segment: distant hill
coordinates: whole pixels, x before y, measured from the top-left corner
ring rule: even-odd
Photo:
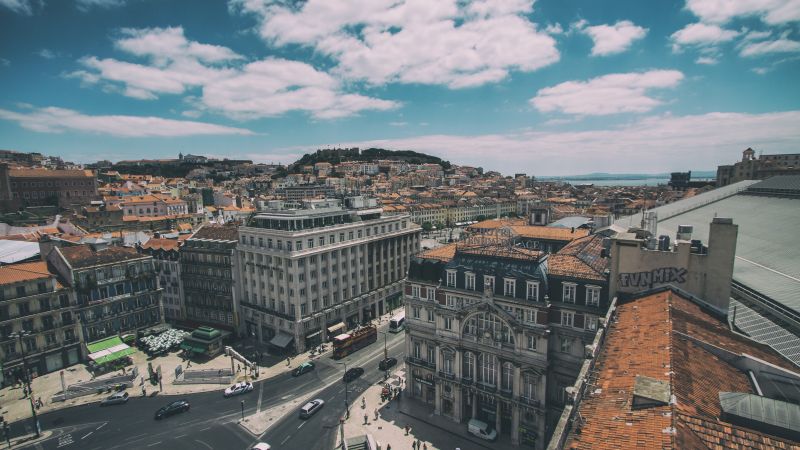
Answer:
[[[293,173],[299,172],[302,166],[311,165],[321,162],[327,162],[333,164],[338,164],[343,162],[354,161],[372,162],[379,160],[388,160],[405,161],[411,164],[439,164],[446,170],[451,167],[450,162],[437,157],[409,150],[402,150],[396,151],[377,148],[371,148],[363,150],[354,149],[324,149],[318,150],[314,153],[306,154],[291,165],[289,171]]]

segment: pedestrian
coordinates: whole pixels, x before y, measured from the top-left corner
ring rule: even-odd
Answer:
[[[423,445],[423,450],[428,450],[427,445],[425,442]]]
[[[379,409],[375,408],[374,413],[375,419],[373,419],[377,421],[379,416],[378,410]]]
[[[146,396],[146,387],[144,386],[142,386],[142,395],[143,397]]]
[[[23,386],[23,390],[24,398],[27,398],[28,392],[27,386]]]
[[[187,362],[187,370],[190,366],[191,368],[191,362],[189,359]]]
[[[364,416],[364,424],[366,425],[368,422],[368,414],[365,413]]]
[[[416,450],[417,448],[417,444],[415,439],[413,442],[412,440],[412,449]]]
[[[409,427],[407,424],[405,427],[405,435],[407,436],[409,433]]]
[[[391,445],[389,444],[387,444],[386,450],[391,450]]]

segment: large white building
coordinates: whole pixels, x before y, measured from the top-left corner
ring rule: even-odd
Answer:
[[[400,304],[402,286],[411,256],[419,250],[421,229],[406,215],[382,216],[382,211],[372,199],[352,198],[347,201],[349,207],[343,207],[338,200],[313,200],[300,203],[269,202],[268,209],[254,215],[245,226],[239,227],[238,262],[236,287],[242,316],[240,330],[249,336],[289,351],[301,351],[328,340],[329,333],[335,334],[386,313]]]

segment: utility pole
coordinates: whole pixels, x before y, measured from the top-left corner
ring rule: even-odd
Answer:
[[[31,407],[33,424],[34,430],[37,438],[40,437],[39,425],[34,402],[34,395],[32,390],[30,376],[27,368],[26,353],[22,338],[31,334],[27,331],[19,331],[8,336],[18,338],[22,355],[23,372],[25,376],[25,380],[30,398],[29,398]]]

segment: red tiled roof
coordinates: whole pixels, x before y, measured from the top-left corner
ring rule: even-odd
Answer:
[[[96,252],[90,245],[77,245],[79,246],[65,247],[59,249],[61,253],[70,265],[74,268],[90,267],[91,266],[117,263],[145,257],[132,248],[120,247],[109,247]]]
[[[47,279],[54,276],[48,270],[46,261],[36,261],[34,262],[22,263],[4,266],[0,267],[0,285],[4,285],[28,281],[43,279]]]
[[[174,239],[166,239],[152,238],[140,247],[143,249],[149,249],[172,250],[177,250],[180,246],[182,242]]]
[[[572,241],[558,252],[548,257],[548,271],[550,275],[562,276],[600,281],[606,281],[605,271],[609,266],[609,259],[601,257],[603,235],[591,235]]]
[[[60,170],[38,169],[14,169],[9,171],[9,177],[14,178],[93,178],[94,176],[91,170]]]
[[[572,449],[683,448],[800,448],[798,444],[757,431],[722,421],[719,400],[719,392],[755,393],[746,373],[712,353],[694,340],[740,355],[747,354],[792,371],[797,369],[771,348],[731,332],[724,322],[706,312],[693,302],[670,290],[665,290],[620,305],[595,366],[598,378],[588,388],[578,407],[581,419],[580,432],[573,428],[564,447]],[[634,384],[637,375],[649,377],[669,384],[675,400],[673,404],[632,409]]]

